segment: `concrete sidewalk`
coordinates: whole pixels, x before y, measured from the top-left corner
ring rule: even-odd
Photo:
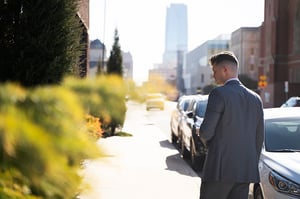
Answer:
[[[101,138],[98,142],[99,146],[104,150],[107,156],[91,161],[87,162],[86,167],[83,173],[86,182],[91,183],[91,189],[83,193],[80,197],[82,199],[117,199],[121,198],[128,199],[180,199],[184,198],[193,199],[199,199],[199,190],[201,179],[179,155],[178,152],[168,140],[164,133],[148,120],[146,113],[139,104],[132,103],[128,103],[128,108],[123,130],[125,132],[131,133],[133,137],[117,137]]]

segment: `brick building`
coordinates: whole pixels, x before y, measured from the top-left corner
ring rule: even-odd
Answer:
[[[261,27],[261,43],[259,59],[258,75],[267,75],[268,86],[261,91],[262,99],[265,107],[279,107],[289,96],[300,96],[300,0],[265,0],[265,12],[264,21]],[[288,87],[284,86],[287,81]]]
[[[260,27],[242,27],[234,31],[231,35],[231,40],[230,49],[234,52],[237,57],[238,58],[240,67],[239,68],[239,74],[245,74],[254,80],[258,80],[257,68],[260,49]]]
[[[88,73],[89,65],[89,37],[88,33],[89,27],[89,0],[80,0],[79,2],[79,6],[77,14],[78,19],[79,18],[82,29],[81,39],[81,43],[84,47],[82,51],[83,51],[81,57],[80,56],[79,73],[80,77],[86,77]]]

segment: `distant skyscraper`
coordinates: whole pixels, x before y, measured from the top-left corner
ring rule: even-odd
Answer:
[[[166,19],[165,42],[165,49],[163,59],[164,66],[173,68],[177,66],[177,58],[178,52],[182,52],[184,55],[187,51],[187,39],[188,41],[187,34],[187,6],[184,4],[171,4],[167,9]]]
[[[122,58],[123,64],[123,77],[128,80],[133,80],[133,61],[132,56],[130,52],[123,52],[122,50],[122,56],[123,60]]]

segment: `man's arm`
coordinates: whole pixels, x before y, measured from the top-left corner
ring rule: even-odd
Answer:
[[[225,105],[222,97],[219,92],[215,88],[209,95],[207,107],[203,122],[202,123],[199,130],[200,134],[200,138],[202,142],[206,145],[213,136],[214,136],[216,127],[218,123],[220,118],[223,113]]]
[[[261,152],[262,147],[264,138],[264,120],[262,104],[261,105],[261,111],[259,113],[259,117],[258,115],[259,120],[258,125],[256,131],[256,146],[258,158],[259,159]]]
[[[204,146],[207,148],[207,143],[205,139],[200,136],[200,139]],[[201,133],[199,129],[200,134],[201,136]]]

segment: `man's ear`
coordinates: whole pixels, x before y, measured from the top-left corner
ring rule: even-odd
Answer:
[[[228,67],[226,66],[224,66],[223,69],[224,72],[227,72],[228,71]]]

